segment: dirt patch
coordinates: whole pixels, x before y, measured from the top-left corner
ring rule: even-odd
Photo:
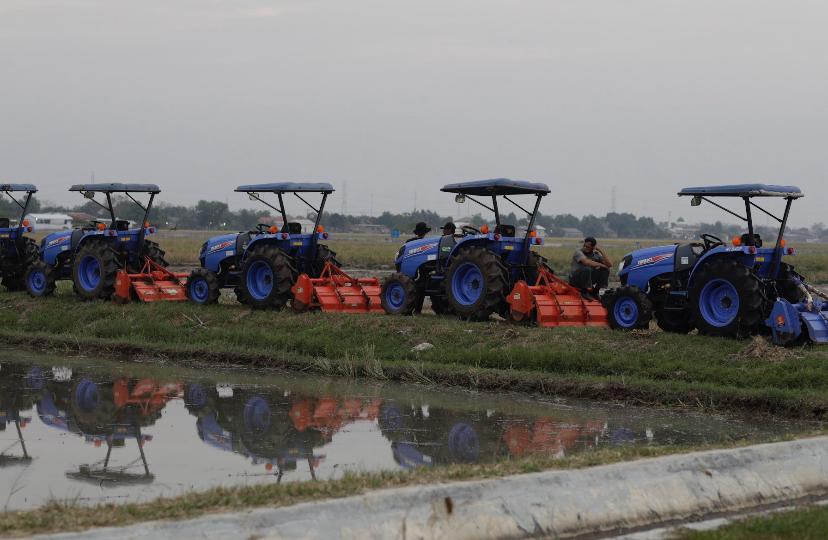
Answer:
[[[754,336],[745,347],[732,356],[738,360],[763,360],[774,363],[784,362],[784,361],[800,357],[795,349],[786,348],[774,345],[768,337],[760,336]]]

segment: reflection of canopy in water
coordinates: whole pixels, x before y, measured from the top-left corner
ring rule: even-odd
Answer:
[[[65,476],[71,479],[96,483],[102,485],[106,483],[127,484],[133,484],[150,483],[154,481],[155,477],[149,470],[143,444],[153,439],[150,435],[142,435],[140,426],[135,425],[118,434],[102,438],[92,438],[97,446],[103,440],[107,445],[107,451],[104,460],[91,464],[84,464],[79,466],[77,471],[66,471]],[[110,461],[112,450],[116,442],[124,443],[131,438],[135,438],[140,456],[127,465],[115,467],[110,467]],[[128,470],[140,462],[143,466],[143,474],[131,472]]]

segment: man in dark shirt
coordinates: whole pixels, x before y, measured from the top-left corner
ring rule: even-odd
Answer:
[[[599,290],[608,286],[609,275],[612,262],[597,244],[597,240],[593,237],[586,237],[583,246],[574,252],[571,263],[571,271],[569,279],[570,284],[581,289],[581,293],[584,298],[590,300],[597,299]]]
[[[450,235],[454,235],[456,231],[456,225],[452,222],[448,221],[450,222],[445,223],[442,229],[442,234],[443,236]]]
[[[424,238],[427,233],[430,232],[431,228],[427,226],[426,222],[418,222],[415,227],[414,231],[415,237],[406,240],[406,243]]]

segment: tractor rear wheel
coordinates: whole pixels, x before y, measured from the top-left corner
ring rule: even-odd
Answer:
[[[384,280],[380,293],[381,305],[387,314],[396,315],[412,315],[415,308],[417,291],[414,281],[406,275],[401,273],[394,273]]]
[[[118,267],[113,250],[104,241],[90,241],[81,247],[75,256],[72,271],[74,292],[83,300],[108,299],[113,295]]]
[[[341,267],[341,263],[335,258],[336,252],[332,251],[325,245],[319,243],[316,257],[312,264],[312,271],[313,273],[311,277],[315,278],[319,277],[326,263],[329,262],[337,267]]]
[[[802,276],[795,272],[793,266],[786,263],[780,263],[779,276],[777,283],[777,293],[790,302],[794,304],[801,302],[805,299],[806,295],[798,283],[803,280]]]
[[[747,336],[756,331],[763,318],[767,302],[760,291],[759,281],[748,268],[732,259],[719,259],[709,263],[700,269],[689,289],[689,299],[693,316],[693,322],[701,334],[739,338]]]
[[[608,313],[608,318],[610,325],[613,329],[628,330],[648,328],[652,317],[652,304],[648,297],[637,287],[631,286],[624,286],[614,291],[606,293],[602,299]]]
[[[30,238],[24,238],[23,252],[18,257],[17,263],[13,271],[4,275],[2,279],[2,285],[9,291],[20,291],[26,289],[25,280],[25,275],[28,268],[38,259],[39,251],[36,242]]]
[[[437,295],[430,295],[430,299],[432,311],[437,315],[452,315],[453,313],[451,306],[445,296]]]
[[[237,291],[237,296],[240,302],[255,309],[264,309],[269,308],[282,309],[291,298],[290,290],[296,279],[296,273],[284,252],[271,245],[262,245],[253,247],[242,265],[240,284]]]
[[[446,277],[447,298],[451,309],[463,319],[482,321],[488,319],[492,313],[501,313],[509,291],[508,282],[508,272],[496,254],[482,247],[474,246],[462,250],[450,264]]]
[[[666,332],[685,334],[689,333],[694,328],[689,310],[680,310],[660,308],[655,311],[656,322],[659,328]]]
[[[27,269],[24,275],[24,281],[26,289],[30,296],[35,297],[43,297],[52,295],[55,291],[56,275],[55,269],[46,263],[38,260],[31,264]]]
[[[192,271],[187,281],[186,292],[188,299],[192,302],[200,305],[217,304],[220,292],[220,286],[218,278],[216,274],[204,268],[199,268]]]
[[[165,258],[166,252],[160,248],[159,244],[149,240],[144,240],[144,254],[154,262],[163,267],[168,267],[169,265]]]

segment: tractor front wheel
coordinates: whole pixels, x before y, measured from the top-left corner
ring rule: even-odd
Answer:
[[[187,281],[186,292],[188,299],[192,302],[200,305],[217,304],[220,292],[220,287],[218,278],[216,274],[204,268],[199,268],[192,271]]]
[[[633,286],[625,286],[604,295],[603,301],[608,313],[608,318],[610,325],[613,329],[628,330],[648,328],[652,317],[652,304],[648,297],[639,289]]]
[[[381,305],[387,314],[396,315],[411,315],[415,309],[417,292],[415,283],[411,278],[404,274],[400,273],[394,273],[384,280],[381,290]]]
[[[508,272],[495,253],[480,247],[475,246],[464,250],[456,256],[450,265],[446,277],[447,298],[451,309],[463,319],[482,321],[488,319],[491,314],[502,311],[508,291]]]
[[[237,296],[240,302],[255,309],[262,309],[271,308],[282,309],[291,298],[290,290],[296,280],[296,274],[287,257],[283,252],[274,246],[268,245],[254,246],[242,265],[241,272],[241,283],[237,290]]]
[[[74,258],[73,269],[73,285],[75,293],[83,300],[108,299],[113,295],[118,267],[113,250],[104,242],[96,241],[90,241],[80,249]]]
[[[693,312],[693,322],[701,334],[739,338],[747,336],[756,331],[763,318],[763,308],[765,301],[759,287],[759,281],[747,267],[732,259],[715,260],[701,268],[690,287],[689,292],[690,305]]]
[[[688,310],[680,310],[660,308],[655,313],[656,322],[659,328],[666,332],[675,333],[686,334],[693,330],[694,327],[692,322],[691,315]]]
[[[42,261],[36,261],[29,266],[24,275],[24,281],[26,289],[30,296],[35,297],[43,297],[52,295],[55,291],[56,273],[53,267]]]

